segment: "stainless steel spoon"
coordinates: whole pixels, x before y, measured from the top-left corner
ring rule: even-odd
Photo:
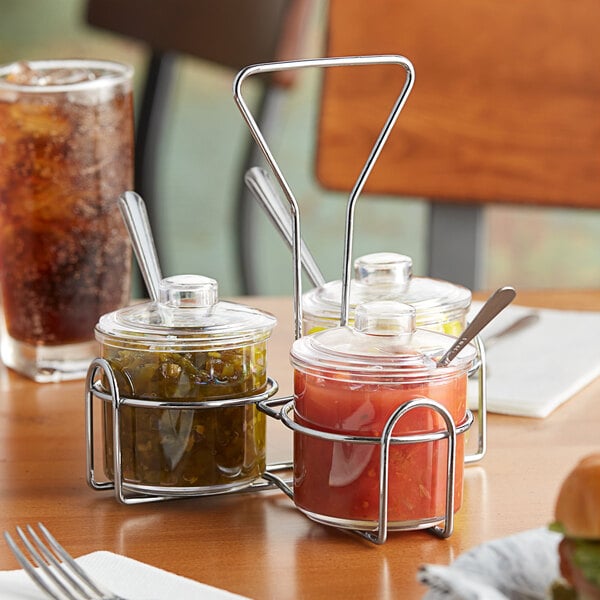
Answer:
[[[293,248],[292,223],[291,216],[274,188],[266,171],[258,167],[252,167],[245,174],[245,183],[265,210],[270,219],[289,246]],[[325,284],[325,279],[312,254],[302,239],[300,245],[300,254],[302,266],[313,285],[319,287]]]
[[[507,306],[512,302],[516,295],[515,289],[507,286],[497,289],[483,305],[480,310],[450,348],[446,352],[438,362],[437,367],[447,367],[455,357],[464,347],[468,343],[491,321]]]
[[[162,278],[161,270],[145,204],[141,196],[133,191],[126,191],[119,197],[119,206],[127,227],[138,263],[150,297],[156,303],[159,299],[159,285]]]

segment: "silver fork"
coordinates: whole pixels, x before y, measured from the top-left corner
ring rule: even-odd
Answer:
[[[50,597],[56,600],[125,600],[102,587],[91,579],[50,533],[43,524],[37,523],[44,541],[29,524],[26,528],[29,536],[19,527],[15,528],[19,537],[28,553],[29,557],[23,552],[7,531],[4,532],[4,538],[19,563],[34,582]]]

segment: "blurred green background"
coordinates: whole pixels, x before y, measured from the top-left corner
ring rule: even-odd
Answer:
[[[239,185],[247,130],[232,99],[231,86],[234,72],[200,60],[181,58],[177,63],[169,116],[161,150],[161,169],[158,175],[158,197],[161,203],[160,224],[157,236],[162,242],[160,257],[164,274],[197,273],[217,278],[222,296],[240,294],[238,267],[235,254],[234,200]],[[600,211],[549,209],[491,206],[486,215],[484,287],[491,288],[506,284],[530,288],[600,286]],[[287,96],[277,132],[269,142],[301,206],[302,234],[312,249],[327,279],[338,279],[341,275],[343,233],[346,196],[322,191],[313,180],[314,136],[319,74],[312,70],[304,72]],[[143,45],[87,26],[84,21],[84,0],[0,0],[0,64],[23,59],[74,57],[104,58],[128,62],[135,66],[137,90],[143,78],[148,49]],[[427,202],[414,198],[395,199],[371,197],[357,206],[354,257],[374,251],[396,251],[413,257],[415,274],[425,275]],[[292,290],[291,254],[265,217],[260,212],[258,250],[260,259],[259,290],[265,294],[289,294]],[[311,17],[306,56],[319,56],[323,33],[323,3],[318,1]]]

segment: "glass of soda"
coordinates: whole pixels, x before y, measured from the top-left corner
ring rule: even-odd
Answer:
[[[0,323],[0,355],[6,365],[37,381],[57,381],[84,377],[90,361],[98,352],[94,338],[94,327],[100,316],[126,305],[130,294],[131,247],[117,201],[119,195],[133,185],[133,136],[132,67],[118,63],[93,60],[48,60],[16,63],[0,67],[0,292],[2,304]]]

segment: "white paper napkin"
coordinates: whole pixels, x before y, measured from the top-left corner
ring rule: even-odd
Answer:
[[[489,371],[487,379],[488,410],[492,412],[529,417],[546,417],[556,408],[600,375],[600,313],[596,312],[535,309],[511,304],[480,334],[485,344],[485,340],[522,316],[533,311],[538,312],[539,318],[534,324],[500,339],[487,350],[486,354]],[[476,407],[477,389],[472,384],[469,394],[471,408]],[[474,303],[470,316],[479,309],[482,303]]]
[[[523,532],[478,546],[460,556],[450,566],[432,565],[423,565],[417,575],[417,579],[430,587],[423,600],[524,600],[546,600],[551,585],[559,576],[558,544],[562,536],[543,528]]]
[[[75,559],[92,578],[115,593],[129,600],[242,600],[244,597],[171,573],[124,556],[104,551],[98,551]],[[42,592],[23,570],[0,571],[0,599],[5,600],[44,600],[48,597]]]

